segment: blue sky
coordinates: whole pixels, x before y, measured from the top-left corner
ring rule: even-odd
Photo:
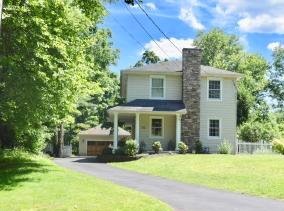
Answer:
[[[181,49],[184,47],[192,47],[192,42],[198,30],[203,30],[207,31],[215,27],[222,28],[225,32],[238,35],[240,37],[240,41],[248,52],[259,53],[270,61],[271,57],[272,49],[278,46],[284,48],[284,0],[198,0],[143,0],[143,7],[173,42]],[[153,50],[156,54],[162,58],[179,59],[181,55],[163,36],[147,18],[143,12],[136,6],[129,8],[150,33],[155,40],[167,54],[163,53],[140,27],[131,16],[126,9],[121,0],[120,2],[112,4],[104,4],[110,13],[105,19],[103,26],[111,29],[114,47],[120,49],[120,57],[116,65],[111,67],[112,71],[117,72],[134,64],[139,60],[144,49]],[[131,33],[140,44],[133,40],[118,24],[115,19]]]

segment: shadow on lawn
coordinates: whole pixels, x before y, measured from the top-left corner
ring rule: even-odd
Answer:
[[[33,161],[28,161],[28,160],[17,162],[9,160],[6,161],[8,162],[1,162],[0,165],[0,191],[4,190],[8,191],[11,190],[16,187],[21,185],[23,182],[30,181],[39,181],[39,179],[35,177],[30,176],[31,173],[39,172],[41,173],[45,173],[49,171],[46,165]]]

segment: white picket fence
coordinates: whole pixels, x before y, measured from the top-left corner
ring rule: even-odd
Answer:
[[[268,153],[273,153],[272,149],[272,145],[273,144],[262,141],[256,142],[249,142],[237,141],[236,146],[236,153],[239,154],[252,154],[265,153],[270,154]]]

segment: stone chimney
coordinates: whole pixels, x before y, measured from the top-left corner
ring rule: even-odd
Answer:
[[[181,140],[188,144],[192,150],[195,146],[195,142],[199,140],[200,136],[200,80],[201,58],[201,53],[202,53],[201,49],[195,48],[184,48],[182,52],[182,90],[183,102],[185,106],[187,113],[184,115],[182,117]]]

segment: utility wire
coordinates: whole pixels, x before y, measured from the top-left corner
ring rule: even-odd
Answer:
[[[127,30],[115,17],[111,15],[111,18],[120,26],[122,30],[126,32],[129,36],[130,37],[139,45],[143,48],[142,49],[146,50],[141,42],[136,39],[134,35]]]
[[[117,20],[119,19],[117,19],[112,15],[111,14],[109,10],[104,6],[104,8],[108,13],[113,20],[120,26],[120,28],[128,34],[130,38],[134,40],[137,44],[141,46],[141,48],[145,51],[147,50],[140,41],[138,41],[132,33],[128,31],[126,27]],[[150,37],[162,51],[166,54],[160,46],[155,41],[151,35],[149,35]],[[165,66],[166,69],[170,70],[168,66]],[[162,61],[160,64],[165,65]]]
[[[169,57],[167,53],[163,50],[153,37],[147,30],[143,25],[136,17],[129,9],[128,6],[127,6],[124,4],[123,3],[124,6],[133,18],[143,30],[150,38],[157,46],[167,57]]]
[[[166,56],[170,59],[169,55],[165,52],[167,51],[164,51],[162,47],[160,47],[160,46],[154,38],[143,25],[130,10],[125,4],[121,3],[127,10],[133,18],[137,23],[150,38],[157,46]],[[175,62],[177,61],[173,60],[172,60],[178,68],[179,66],[179,64]]]
[[[170,39],[163,31],[158,25],[150,16],[144,9],[141,5],[137,0],[134,0],[139,7],[147,17],[152,23],[160,32],[176,49],[182,54],[182,52]]]

